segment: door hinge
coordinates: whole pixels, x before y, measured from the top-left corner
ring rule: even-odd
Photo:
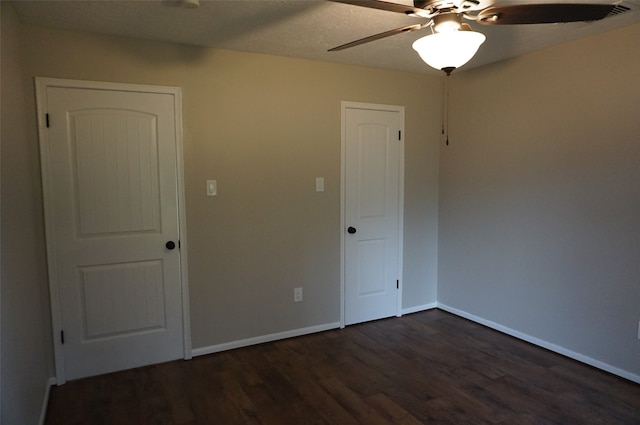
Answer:
[[[64,332],[65,331],[61,331],[60,334],[61,344],[64,344],[65,343]]]
[[[45,114],[45,119],[46,127],[49,128],[50,126],[50,118],[48,113]]]
[[[399,289],[399,280],[397,280],[396,283],[396,288]]]
[[[401,135],[401,130],[399,130],[398,133],[398,140],[400,141],[402,140]]]

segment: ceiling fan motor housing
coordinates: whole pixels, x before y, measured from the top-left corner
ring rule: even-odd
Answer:
[[[442,0],[414,0],[414,7],[416,8],[428,10],[430,13],[434,13],[448,9],[452,9],[461,12],[465,12],[483,9],[488,6],[488,0],[466,0],[462,1]]]
[[[444,32],[457,31],[461,29],[462,25],[462,21],[463,13],[457,13],[454,11],[445,11],[445,12],[438,14],[433,17],[433,27],[436,32]]]

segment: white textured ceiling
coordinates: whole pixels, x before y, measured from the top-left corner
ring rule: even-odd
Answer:
[[[181,7],[178,0],[148,0],[126,1],[101,0],[49,1],[14,0],[18,16],[25,23],[49,27],[108,34],[218,48],[345,63],[423,73],[438,74],[421,61],[411,47],[413,40],[428,34],[428,29],[397,35],[341,51],[327,52],[330,48],[361,38],[388,30],[427,21],[399,14],[321,0],[200,0],[200,7],[193,9]],[[528,52],[640,21],[640,0],[625,0],[622,5],[631,7],[631,11],[596,22],[563,24],[488,26],[472,24],[476,30],[484,33],[488,38],[471,62],[457,72],[519,55]],[[615,1],[563,0],[563,3],[574,2],[615,3]],[[537,0],[526,3],[553,3],[559,1]],[[510,3],[498,0],[487,2],[495,5]],[[411,0],[397,0],[398,3],[411,4]]]

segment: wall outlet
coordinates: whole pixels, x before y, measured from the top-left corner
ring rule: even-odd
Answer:
[[[297,287],[295,288],[294,289],[294,302],[299,302],[303,301],[303,288],[301,287]]]

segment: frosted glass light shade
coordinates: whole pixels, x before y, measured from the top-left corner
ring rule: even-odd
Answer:
[[[467,63],[475,54],[480,46],[486,39],[485,35],[481,33],[472,31],[453,31],[432,34],[421,38],[415,41],[412,46],[420,56],[422,60],[435,69],[442,70],[458,68]]]

